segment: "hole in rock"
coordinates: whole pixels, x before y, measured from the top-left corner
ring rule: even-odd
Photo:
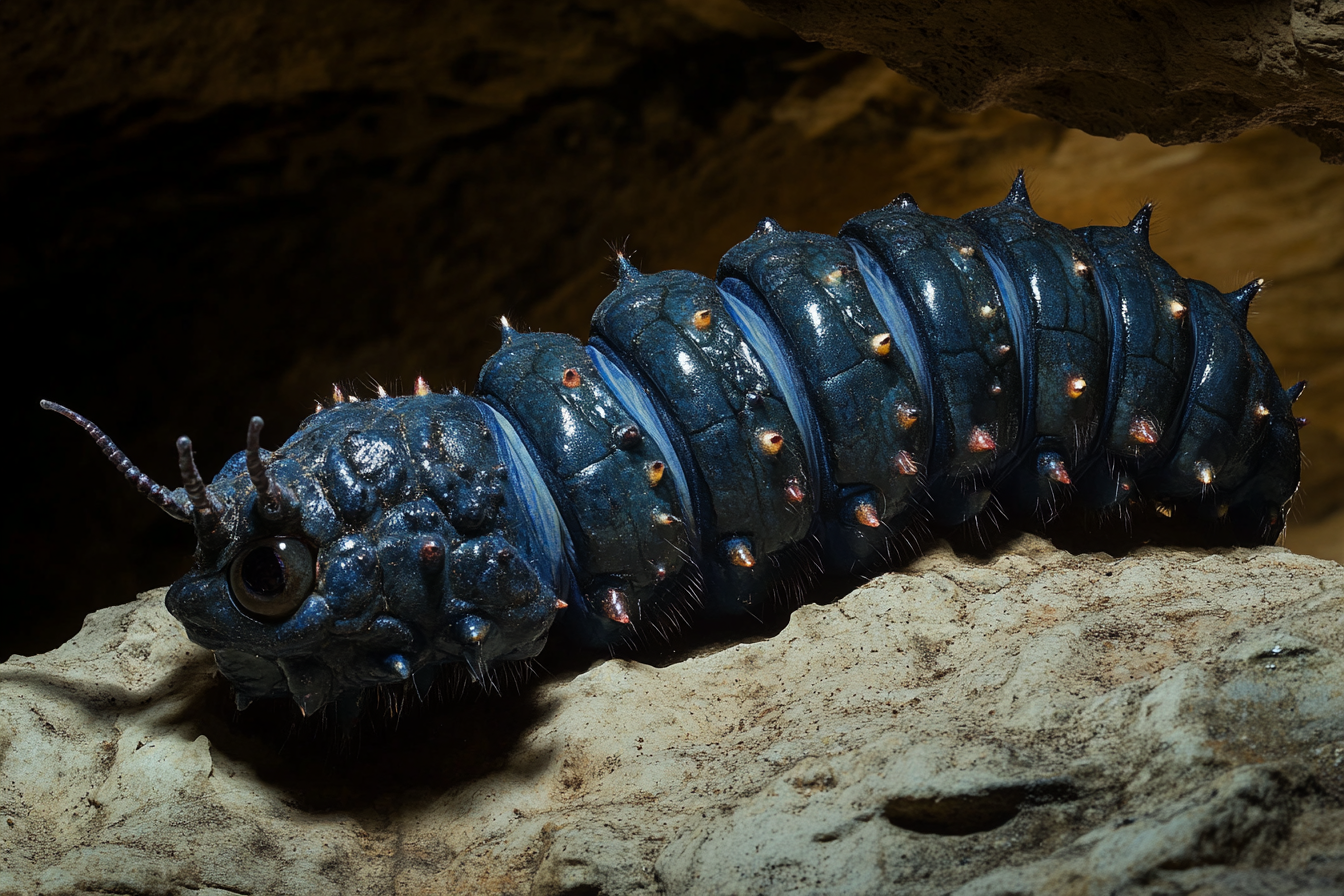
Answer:
[[[1017,816],[1023,808],[1034,805],[1070,801],[1077,798],[1076,788],[1068,778],[1049,778],[1022,784],[997,787],[979,793],[951,795],[938,797],[895,797],[889,800],[883,810],[884,817],[895,826],[914,832],[947,836],[962,836],[989,831],[1002,826]]]

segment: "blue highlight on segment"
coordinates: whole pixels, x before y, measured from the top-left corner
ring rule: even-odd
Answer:
[[[758,304],[761,299],[750,292],[750,287],[738,280],[730,280],[734,291],[730,292],[720,285],[719,292],[730,315],[761,360],[772,381],[782,394],[789,412],[802,435],[809,481],[823,484],[824,455],[819,428],[809,400],[800,382],[801,371],[797,370],[778,333],[770,322],[753,308],[747,299],[739,299],[735,293],[750,294]]]
[[[915,375],[923,403],[927,404],[934,394],[932,382],[932,368],[929,362],[920,336],[915,326],[907,301],[902,298],[886,272],[863,245],[855,240],[849,240],[861,274],[878,312],[889,328],[897,348]]]
[[[563,601],[568,596],[574,553],[571,539],[555,501],[536,463],[512,425],[501,413],[485,403],[480,403],[482,415],[495,434],[502,458],[508,470],[507,487],[524,512],[520,521],[524,539],[524,550],[536,563],[538,575],[547,588]]]
[[[1034,416],[1031,412],[1034,403],[1036,370],[1033,344],[1029,336],[1031,321],[1023,306],[1023,299],[1019,296],[1005,263],[993,250],[982,245],[979,250],[990,269],[999,292],[1012,336],[1011,343],[1013,347],[1022,384],[1021,415],[1024,427],[1030,427]],[[1029,432],[1024,430],[1020,435],[1024,438],[1029,437]]]
[[[591,344],[586,347],[586,351],[600,375],[626,410],[638,423],[645,433],[653,439],[663,458],[677,495],[681,515],[693,543],[699,541],[695,510],[685,469],[659,414],[646,391],[628,375],[618,362],[611,359],[597,347]]]

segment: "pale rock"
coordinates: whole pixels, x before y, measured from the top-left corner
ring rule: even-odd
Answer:
[[[1344,569],[1276,548],[1219,552],[1143,549],[1129,556],[1070,555],[1025,535],[988,559],[960,557],[944,546],[826,606],[803,606],[776,636],[699,651],[660,668],[625,659],[599,661],[585,671],[531,681],[515,696],[463,695],[363,730],[357,745],[280,705],[236,712],[207,652],[191,645],[163,607],[161,591],[91,615],[79,635],[56,651],[0,665],[0,894],[477,892],[537,896],[774,893],[1144,894],[1339,893],[1344,870]]]

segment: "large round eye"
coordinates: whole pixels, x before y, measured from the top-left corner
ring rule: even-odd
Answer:
[[[290,615],[311,592],[314,584],[314,562],[311,552],[303,542],[294,537],[274,537],[253,542],[233,561],[230,571],[230,584],[235,601],[248,613],[266,619],[274,619]]]

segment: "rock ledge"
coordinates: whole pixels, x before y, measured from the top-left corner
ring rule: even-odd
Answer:
[[[1221,552],[1145,550],[1125,558],[1069,555],[1028,536],[987,561],[966,560],[943,548],[826,606],[803,606],[777,637],[729,646],[661,668],[614,659],[567,678],[534,682],[513,698],[457,699],[407,715],[406,725],[350,754],[316,745],[282,711],[234,713],[206,652],[188,643],[156,593],[91,615],[78,636],[53,652],[0,665],[0,893],[369,893],[456,892],[553,894],[828,893],[1339,893],[1344,876],[1344,568],[1275,548]]]

